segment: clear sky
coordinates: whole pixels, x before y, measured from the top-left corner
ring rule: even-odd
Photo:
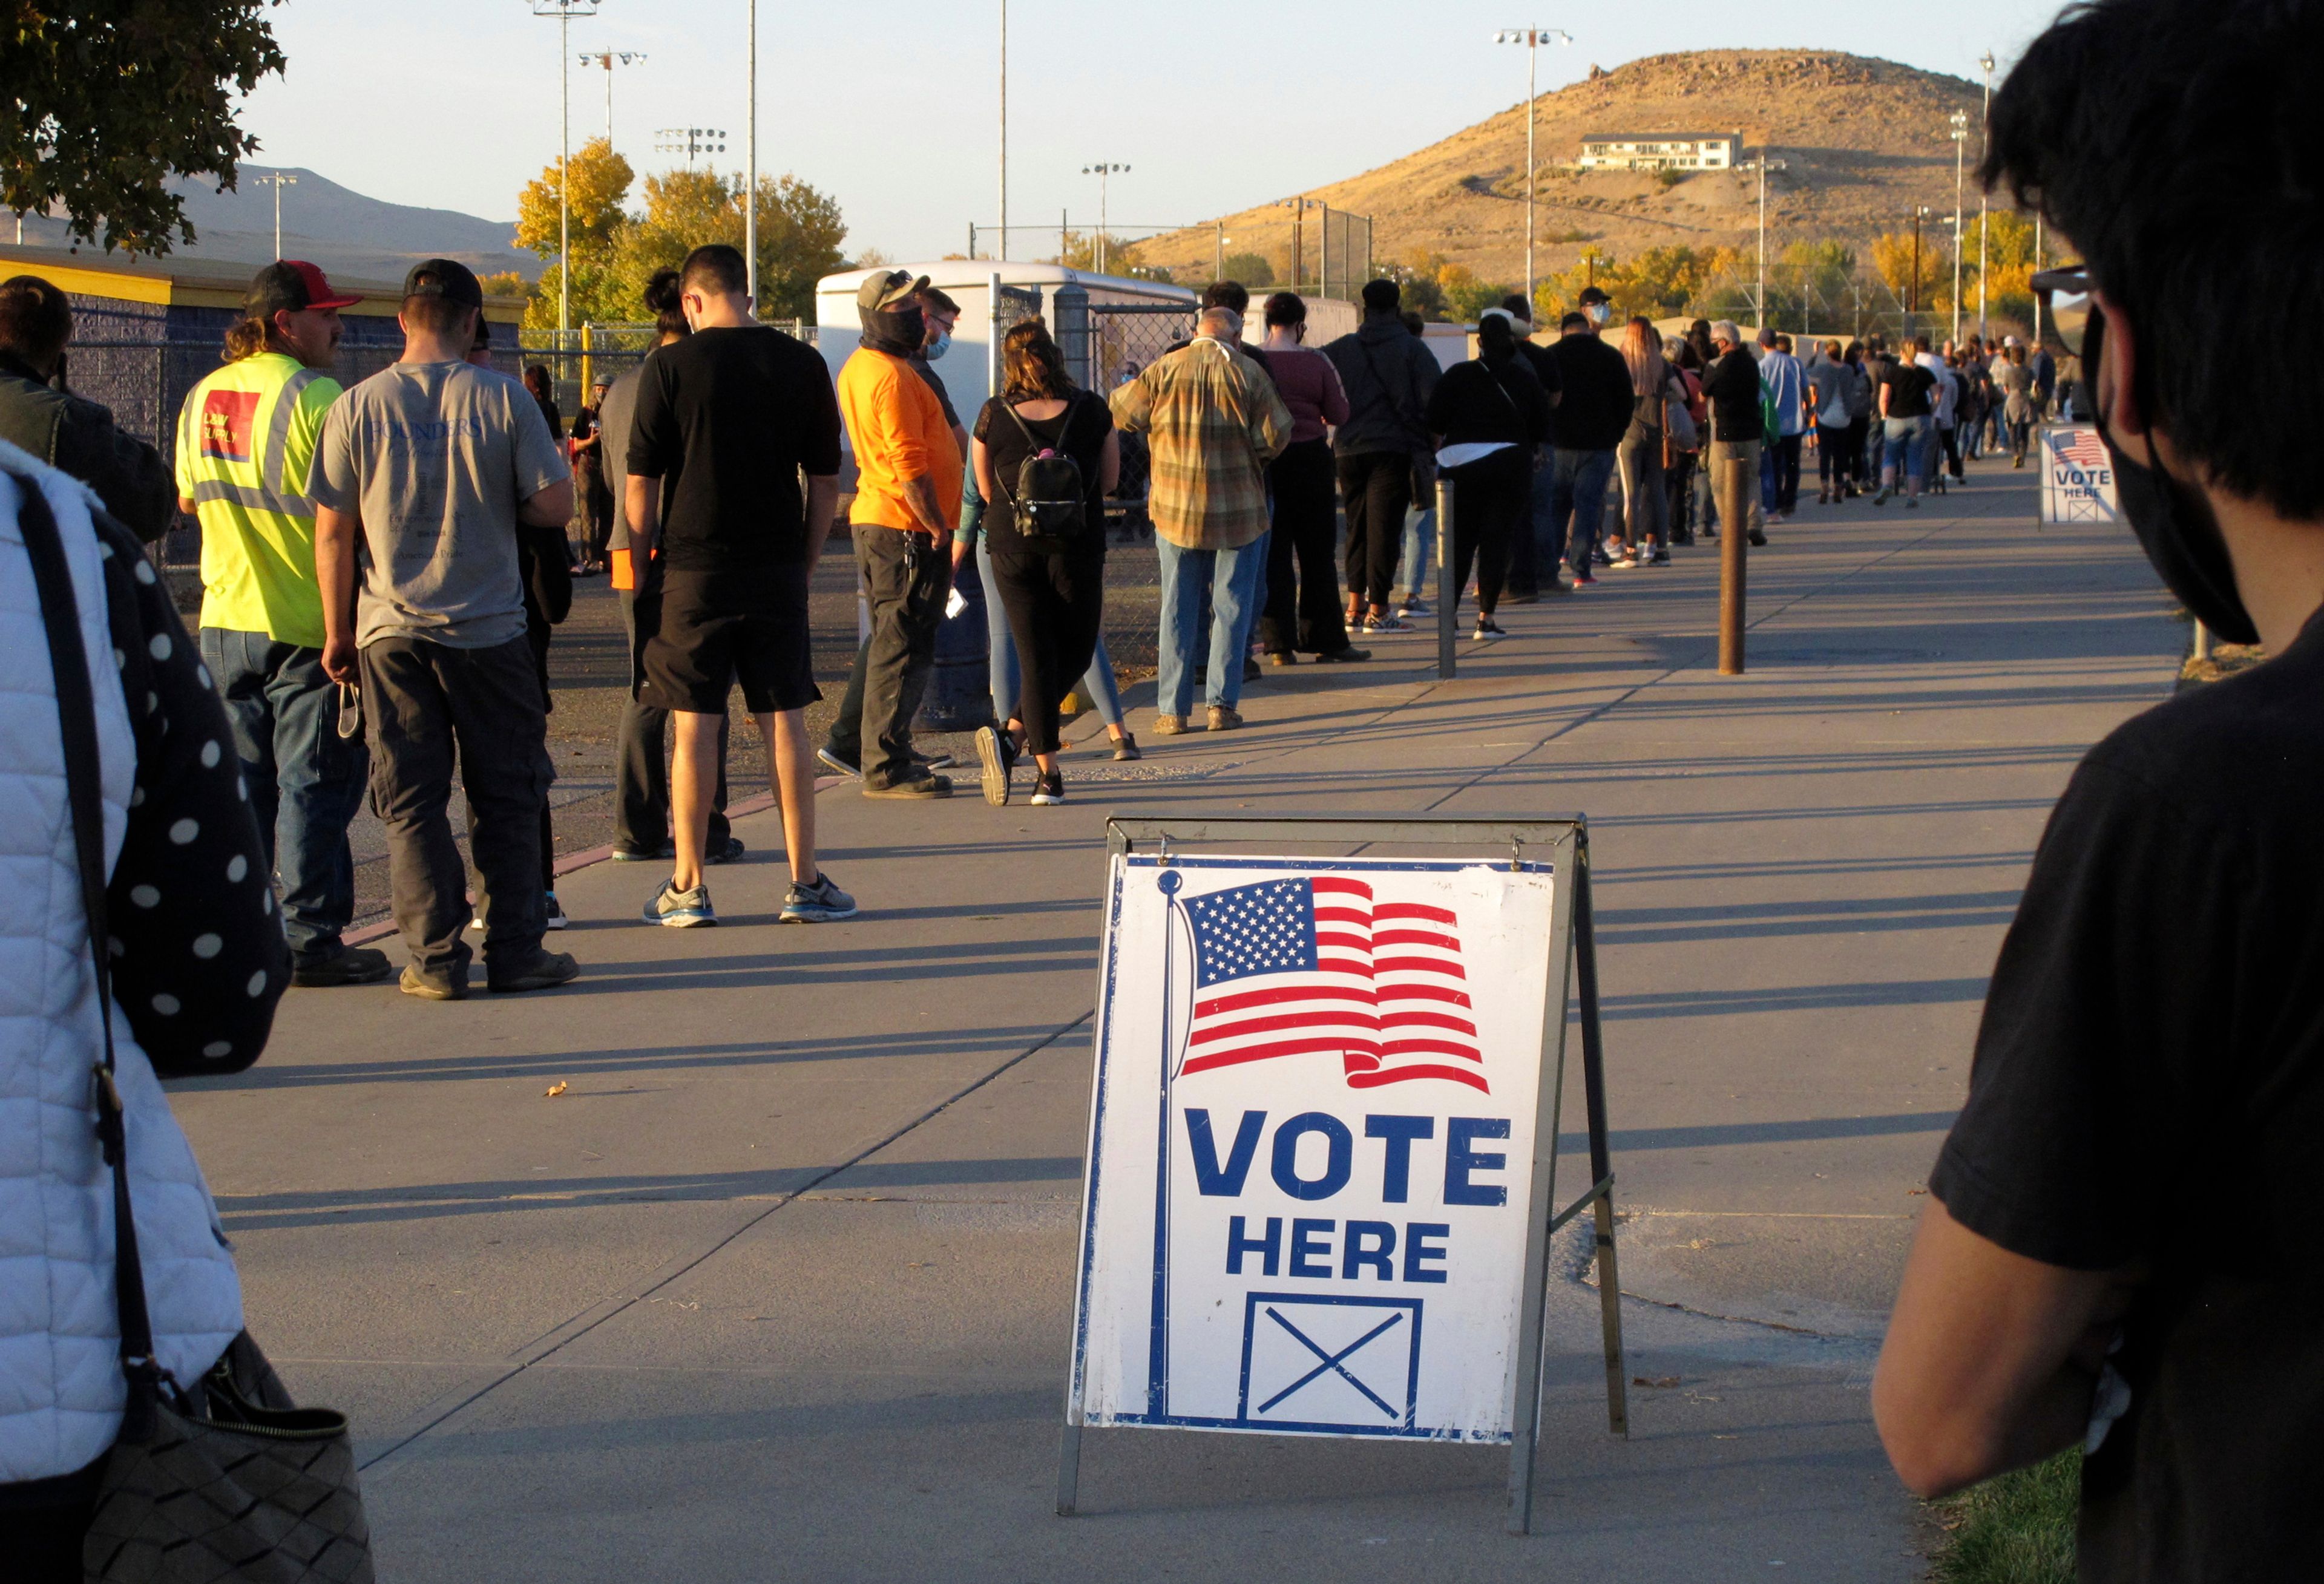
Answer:
[[[1822,0],[1668,0],[1640,6],[1518,5],[1508,0],[1180,0],[1165,9],[1061,0],[1010,0],[1010,205],[1012,222],[1053,226],[1065,208],[1078,226],[1097,219],[1098,180],[1079,171],[1100,161],[1132,166],[1111,180],[1113,225],[1185,225],[1341,179],[1391,161],[1523,98],[1526,51],[1491,43],[1501,26],[1563,27],[1576,42],[1541,52],[1543,91],[1645,55],[1701,48],[1805,47],[1843,50],[1974,78],[1986,49],[2006,66],[2058,9],[2050,0],[1975,0],[1849,7]],[[401,0],[391,7],[290,0],[271,14],[290,67],[251,96],[241,119],[263,144],[244,172],[301,165],[378,198],[509,218],[520,187],[557,154],[559,23],[532,16],[530,0]],[[929,258],[964,247],[968,224],[994,218],[998,0],[902,0],[844,7],[760,0],[760,162],[762,172],[794,172],[838,199],[856,247],[874,246],[899,259]],[[682,124],[724,126],[737,166],[744,124],[746,0],[603,0],[599,15],[570,23],[571,51],[643,51],[649,59],[613,74],[615,144],[642,173],[679,162],[654,151],[656,129]],[[605,72],[575,65],[570,78],[575,144],[605,130]]]

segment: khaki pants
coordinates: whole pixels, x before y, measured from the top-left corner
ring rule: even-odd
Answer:
[[[1711,449],[1711,478],[1723,533],[1758,531],[1761,528],[1758,462],[1760,441],[1713,441]]]

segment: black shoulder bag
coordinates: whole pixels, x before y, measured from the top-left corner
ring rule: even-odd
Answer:
[[[368,1584],[374,1576],[346,1423],[336,1410],[296,1408],[245,1331],[190,1392],[177,1385],[156,1362],[126,1171],[123,1105],[115,1083],[106,928],[101,770],[93,697],[69,568],[53,516],[33,480],[21,477],[20,526],[37,588],[52,668],[72,826],[104,1034],[104,1060],[94,1069],[96,1129],[112,1174],[115,1240],[115,1272],[122,1364],[129,1389],[122,1428],[104,1469],[83,1555],[84,1578],[91,1584]]]

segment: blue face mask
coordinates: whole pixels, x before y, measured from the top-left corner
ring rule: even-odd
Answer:
[[[940,331],[933,341],[926,344],[923,348],[923,356],[931,361],[943,358],[952,344],[952,336],[949,331]]]

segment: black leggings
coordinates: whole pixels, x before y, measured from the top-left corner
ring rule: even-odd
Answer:
[[[1090,668],[1101,628],[1103,594],[1102,546],[1072,555],[1042,555],[995,548],[990,552],[999,594],[1007,615],[1020,666],[1019,716],[1026,730],[1028,752],[1053,755],[1059,747],[1059,711],[1062,701]]]
[[[1453,581],[1452,596],[1441,620],[1452,621],[1468,581],[1472,560],[1476,569],[1478,606],[1480,615],[1489,617],[1495,612],[1504,584],[1511,531],[1530,503],[1529,451],[1520,449],[1453,472]]]
[[[1386,608],[1395,582],[1406,511],[1411,499],[1412,456],[1405,452],[1348,455],[1336,460],[1347,524],[1346,581],[1350,599],[1360,598],[1372,608]]]
[[[1325,439],[1294,442],[1269,465],[1268,477],[1273,499],[1273,534],[1268,549],[1266,603],[1259,628],[1263,646],[1271,653],[1337,651],[1349,642],[1339,599],[1339,576],[1334,556],[1336,531],[1333,460]]]

